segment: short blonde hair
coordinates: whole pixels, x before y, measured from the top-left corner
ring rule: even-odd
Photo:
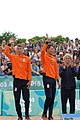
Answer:
[[[71,58],[69,59],[72,59],[71,55],[68,53],[66,53],[63,57],[63,61],[67,56]]]

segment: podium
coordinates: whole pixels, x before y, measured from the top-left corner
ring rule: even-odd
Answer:
[[[62,114],[61,117],[62,120],[80,120],[80,114]]]

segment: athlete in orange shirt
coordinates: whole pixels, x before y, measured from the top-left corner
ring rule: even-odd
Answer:
[[[53,51],[54,49],[52,45],[50,44],[48,44],[48,40],[47,39],[46,44],[43,45],[41,52],[41,58],[43,70],[43,73],[45,73],[43,76],[43,81],[44,87],[46,98],[44,105],[44,110],[42,115],[42,119],[45,120],[53,120],[52,114],[54,101],[56,89],[56,81],[58,82],[59,88],[60,86],[59,75],[58,70],[58,66],[56,60],[56,59],[53,55]],[[49,115],[47,119],[47,111],[49,108]]]
[[[25,120],[31,120],[29,116],[29,89],[31,84],[32,76],[32,72],[30,63],[30,59],[29,57],[24,55],[23,52],[23,48],[21,44],[18,44],[17,47],[17,53],[16,55],[12,54],[10,54],[10,50],[11,44],[9,43],[5,50],[4,49],[4,54],[5,52],[6,56],[8,56],[12,64],[12,68],[14,76],[13,89],[14,93],[15,105],[18,116],[18,120],[23,120],[21,110],[20,99],[21,91],[22,89],[22,93],[23,99],[25,102]]]

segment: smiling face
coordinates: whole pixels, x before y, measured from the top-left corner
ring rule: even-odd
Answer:
[[[70,63],[71,59],[70,56],[66,56],[64,60],[66,63]]]
[[[6,41],[4,39],[2,42],[3,47],[4,46],[6,45]]]
[[[18,45],[17,46],[17,53],[20,55],[24,54],[23,53],[23,48],[20,44]]]
[[[48,46],[47,49],[47,53],[49,53],[50,55],[54,55],[53,54],[55,50],[53,47],[54,46]]]
[[[72,59],[70,55],[68,54],[66,54],[63,59],[65,64],[67,65],[65,66],[69,66],[71,63]]]

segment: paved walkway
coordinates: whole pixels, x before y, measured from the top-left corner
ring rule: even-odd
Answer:
[[[0,115],[0,120],[17,120],[17,117],[11,116],[3,116],[5,117],[1,116]],[[42,116],[33,116],[32,115],[31,120],[42,120],[41,117]],[[55,120],[61,120],[60,117],[55,116],[54,119]],[[25,120],[24,118],[23,120]]]

